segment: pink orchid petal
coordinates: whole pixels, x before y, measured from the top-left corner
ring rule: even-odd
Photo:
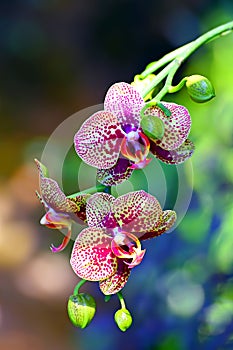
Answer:
[[[143,113],[146,115],[158,116],[164,123],[164,129],[165,127],[164,135],[162,139],[156,141],[156,145],[157,145],[166,150],[172,150],[176,149],[181,146],[183,142],[187,139],[191,126],[191,118],[188,111],[184,106],[173,103],[162,102],[165,107],[169,109],[171,113],[170,117],[165,116],[164,112],[160,108],[156,107],[150,107]]]
[[[83,230],[78,236],[74,244],[71,256],[70,262],[73,269],[76,274],[81,278],[91,281],[100,281],[110,277],[116,272],[117,268],[117,259],[114,255],[111,250],[111,242],[112,238],[106,234],[104,229],[92,227]]]
[[[124,82],[120,82],[113,85],[109,88],[105,97],[104,106],[104,110],[108,111],[114,114],[117,118],[119,122],[122,126],[129,124],[133,125],[137,128],[139,126],[140,116],[140,112],[143,107],[145,103],[143,99],[138,90],[137,90],[132,86]]]
[[[61,244],[57,247],[56,247],[52,244],[51,243],[51,247],[50,247],[52,251],[53,252],[55,253],[60,252],[65,249],[69,242],[71,237],[71,229],[69,229],[66,236],[64,238]]]
[[[142,190],[139,191],[131,192],[117,198],[112,205],[112,210],[117,221],[119,226],[123,228],[126,232],[141,232],[150,230],[161,218],[162,214],[162,210],[160,205],[157,199],[151,195]]]
[[[119,158],[116,164],[112,168],[108,169],[98,169],[97,172],[97,179],[98,181],[106,186],[111,186],[119,184],[128,179],[131,175],[133,171],[134,170],[130,168],[131,164],[129,160],[123,158]]]
[[[116,294],[118,292],[124,287],[129,277],[131,272],[129,268],[125,263],[125,262],[120,259],[117,259],[117,265],[118,263],[117,271],[110,277],[100,282],[99,281],[100,290],[106,295]]]
[[[49,178],[44,176],[46,167],[45,169],[44,165],[37,160],[35,160],[37,166],[40,173],[40,190],[42,199],[45,206],[53,208],[56,211],[68,213],[72,213],[76,211],[77,211],[77,205],[73,202],[69,200],[61,190],[59,186],[55,180]]]
[[[94,114],[84,122],[79,130],[74,137],[74,141],[75,149],[80,158],[86,163],[94,167],[105,169],[111,168],[117,161],[119,154],[120,150],[120,146],[123,136],[121,128],[116,116],[109,112],[105,111],[101,111]]]
[[[111,214],[111,204],[115,199],[116,198],[111,195],[106,193],[97,193],[93,195],[92,195],[89,200],[86,208],[87,220],[88,226],[93,227],[99,227],[104,228],[111,227],[113,228],[117,226],[117,223],[113,216],[109,215]]]
[[[158,225],[154,227],[152,231],[147,232],[140,237],[140,241],[150,239],[160,235],[164,233],[170,229],[173,225],[175,222],[177,217],[175,211],[171,210],[167,210],[163,212],[162,218]]]
[[[178,164],[182,163],[191,157],[194,151],[195,147],[193,143],[188,139],[178,148],[173,150],[168,151],[158,146],[153,142],[151,142],[151,146],[150,151],[159,159],[165,163],[172,164]]]

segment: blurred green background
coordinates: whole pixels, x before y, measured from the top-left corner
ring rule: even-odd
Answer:
[[[0,2],[0,152],[1,156],[0,171],[0,349],[67,350],[144,349],[142,350],[233,349],[233,177],[233,34],[210,43],[191,56],[178,72],[175,83],[183,76],[193,74],[202,74],[210,79],[216,89],[216,98],[206,104],[198,105],[191,101],[185,91],[166,98],[184,104],[189,110],[193,121],[190,137],[197,147],[192,159],[193,173],[193,195],[188,212],[176,230],[155,240],[144,242],[147,252],[142,264],[135,269],[124,290],[127,305],[134,318],[133,326],[125,333],[120,332],[114,323],[113,314],[119,306],[115,297],[105,304],[96,284],[88,283],[85,289],[97,299],[97,314],[86,330],[75,329],[70,323],[66,314],[66,302],[78,280],[69,266],[69,254],[73,244],[64,252],[58,255],[50,253],[49,246],[51,242],[61,242],[61,234],[38,225],[43,209],[33,193],[38,187],[38,176],[33,160],[36,156],[40,158],[47,140],[56,127],[69,116],[86,107],[101,103],[109,86],[118,81],[132,82],[134,75],[141,72],[148,63],[195,38],[206,31],[233,18],[233,4],[231,0],[217,1],[182,0],[171,3],[167,0],[159,3],[148,0],[136,2],[132,0],[112,1],[13,0]],[[76,173],[79,163],[72,149],[68,154],[64,167],[64,187],[68,192],[77,191]],[[178,191],[176,168],[163,166],[168,191],[165,204],[166,208],[172,208]],[[146,179],[135,174],[131,182],[134,188],[147,188]]]

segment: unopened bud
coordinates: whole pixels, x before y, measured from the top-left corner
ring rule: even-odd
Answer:
[[[114,317],[115,321],[117,324],[120,330],[124,332],[131,326],[132,322],[132,317],[130,313],[127,309],[123,308],[121,308],[115,313]]]
[[[156,76],[157,75],[151,74],[150,74],[144,78],[141,78],[140,75],[136,75],[134,78],[134,81],[130,84],[134,87],[141,93],[142,93],[143,89],[147,88],[147,87]],[[144,100],[151,100],[153,97],[158,91],[158,87],[156,86],[145,96]]]
[[[81,293],[76,295],[71,295],[69,298],[67,308],[68,311],[68,315],[71,321],[75,326],[83,329],[83,328],[87,327],[89,323],[90,323],[94,316],[96,308],[96,304],[94,298],[90,295],[85,293]]]
[[[158,117],[157,116],[153,116],[147,115],[149,116],[144,116],[141,120],[140,125],[145,135],[149,138],[154,141],[162,139],[162,138],[164,134],[164,124],[162,120]]]
[[[188,93],[193,101],[200,103],[206,102],[210,100],[214,97],[215,97],[215,92],[213,87],[211,83],[206,77],[199,75],[194,75],[187,77],[186,84],[186,85]]]

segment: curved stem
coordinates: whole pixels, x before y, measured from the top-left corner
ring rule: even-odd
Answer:
[[[181,90],[182,88],[185,84],[187,80],[187,77],[185,77],[175,86],[170,86],[168,89],[168,93],[174,93]]]
[[[76,295],[74,296],[78,295],[80,287],[87,282],[85,281],[87,280],[83,279],[75,286],[73,293],[73,295]]]
[[[176,50],[165,56],[159,61],[155,62],[148,66],[145,70],[140,76],[144,78],[149,74],[153,72],[165,64],[170,62],[148,85],[142,92],[142,96],[145,97],[152,90],[166,77],[167,77],[165,84],[161,91],[155,96],[154,100],[159,102],[168,91],[171,86],[172,80],[176,72],[181,64],[195,51],[201,46],[206,43],[215,39],[221,36],[229,34],[233,29],[233,21],[232,21],[225,24],[215,28],[204,34],[195,40],[181,47]]]
[[[85,190],[72,194],[67,196],[67,198],[74,198],[80,195],[85,194],[93,194],[97,192],[105,192],[105,191],[108,186],[106,186],[101,184],[96,186],[95,186]]]
[[[122,309],[126,309],[126,307],[124,299],[121,292],[118,292],[117,295],[119,299],[121,306]]]

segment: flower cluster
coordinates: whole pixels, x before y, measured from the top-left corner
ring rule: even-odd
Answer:
[[[167,164],[180,164],[192,156],[195,147],[188,138],[191,126],[191,118],[188,111],[184,106],[174,103],[161,101],[166,94],[177,92],[185,87],[192,100],[199,103],[210,101],[216,94],[210,81],[204,76],[197,74],[185,77],[175,86],[172,85],[173,78],[181,63],[189,57],[200,46],[233,30],[233,23],[229,22],[211,30],[198,38],[166,55],[160,60],[151,62],[140,75],[136,75],[133,83],[118,82],[112,85],[108,90],[104,100],[104,108],[90,116],[82,125],[73,138],[76,154],[87,164],[97,169],[97,179],[100,184],[93,193],[93,188],[68,196],[63,193],[57,182],[50,178],[46,167],[36,159],[40,180],[40,193],[36,193],[43,204],[46,212],[39,223],[53,229],[65,230],[65,237],[58,247],[51,246],[52,252],[61,252],[70,241],[73,222],[80,222],[87,225],[77,236],[73,246],[70,261],[73,271],[80,279],[67,303],[67,309],[70,320],[76,327],[85,328],[91,322],[95,314],[96,306],[94,298],[86,293],[79,293],[80,287],[87,281],[97,281],[106,301],[116,293],[122,307],[115,312],[114,319],[120,330],[125,331],[132,325],[132,316],[127,309],[121,292],[128,280],[132,270],[142,262],[146,252],[141,245],[142,241],[156,237],[168,231],[176,221],[176,213],[172,210],[163,210],[155,197],[142,190],[127,193],[116,198],[111,193],[111,187],[128,180],[135,169],[143,169],[152,161],[154,157]]]
[[[36,159],[40,180],[40,192],[38,196],[43,204],[46,212],[39,223],[53,229],[66,230],[65,236],[61,244],[57,247],[51,246],[53,252],[62,251],[70,241],[73,221],[88,225],[78,235],[74,243],[71,255],[70,262],[72,269],[81,280],[70,297],[68,303],[68,314],[73,324],[84,329],[91,321],[95,313],[95,302],[92,296],[78,292],[80,286],[86,281],[98,281],[100,289],[106,297],[117,293],[122,307],[115,314],[115,320],[119,328],[124,331],[132,324],[132,318],[124,303],[121,291],[127,282],[133,268],[142,262],[145,252],[141,245],[142,241],[156,237],[169,230],[176,220],[176,213],[172,210],[163,210],[155,197],[142,190],[128,193],[116,198],[109,193],[99,192],[93,194],[81,193],[71,196],[66,196],[62,191],[57,182],[50,178],[46,167]],[[108,91],[104,103],[104,110],[96,113],[85,121],[74,137],[74,143],[77,154],[86,163],[97,168],[97,178],[104,190],[122,182],[130,177],[134,169],[141,169],[148,165],[152,160],[150,153],[162,161],[169,164],[178,164],[185,161],[192,155],[194,147],[191,141],[187,139],[191,125],[190,115],[185,107],[172,103],[163,102],[163,108],[154,105],[147,107],[139,91],[131,85],[123,82],[114,84]],[[169,111],[169,117],[164,111]]]

